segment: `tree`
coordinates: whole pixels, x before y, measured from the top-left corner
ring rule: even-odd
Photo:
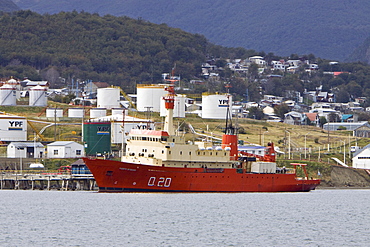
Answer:
[[[255,119],[260,120],[264,118],[264,114],[262,110],[258,107],[252,107],[247,109],[249,111],[248,116],[250,118],[251,118]]]
[[[286,104],[285,103],[278,105],[274,106],[274,110],[276,115],[281,118],[283,119],[285,114],[289,112],[290,110],[289,106]]]
[[[321,128],[323,127],[323,125],[327,123],[327,121],[325,117],[323,116],[322,115],[319,119],[319,123]]]

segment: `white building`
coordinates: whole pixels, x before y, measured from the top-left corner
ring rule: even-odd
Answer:
[[[370,144],[368,145],[354,153],[352,161],[352,164],[353,168],[368,169],[370,169]]]
[[[8,145],[7,150],[7,157],[10,158],[42,158],[45,152],[45,147],[39,142],[12,142]]]
[[[57,141],[47,145],[47,158],[80,158],[85,156],[84,148],[83,145],[72,141]]]

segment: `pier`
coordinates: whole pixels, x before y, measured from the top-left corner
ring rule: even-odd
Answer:
[[[78,175],[65,174],[51,173],[27,173],[27,171],[19,172],[21,171],[1,171],[0,184],[0,189],[3,190],[53,190],[69,191],[82,190],[93,191],[98,189],[95,180],[93,176],[89,174],[85,175],[78,174]]]

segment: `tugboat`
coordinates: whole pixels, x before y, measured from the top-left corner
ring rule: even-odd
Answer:
[[[295,169],[278,168],[275,161],[275,153],[272,142],[268,144],[265,157],[252,157],[238,151],[238,140],[235,127],[232,125],[230,108],[227,109],[226,126],[221,145],[215,148],[210,144],[205,142],[194,143],[186,141],[184,137],[176,134],[173,125],[173,114],[175,95],[173,83],[166,88],[168,94],[162,98],[165,102],[166,116],[163,130],[153,130],[131,129],[126,146],[126,153],[120,161],[84,158],[84,161],[94,176],[100,192],[306,192],[315,189],[321,182],[317,179],[309,179],[306,169],[305,164],[292,164]],[[298,177],[296,172],[299,168],[303,169],[304,177]]]

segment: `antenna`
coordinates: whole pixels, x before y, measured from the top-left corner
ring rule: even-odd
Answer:
[[[236,129],[233,125],[232,120],[232,111],[230,109],[230,97],[229,90],[232,86],[231,87],[230,83],[226,83],[225,87],[227,92],[227,97],[228,101],[227,104],[226,122],[225,130],[225,134],[232,135],[236,134]]]

